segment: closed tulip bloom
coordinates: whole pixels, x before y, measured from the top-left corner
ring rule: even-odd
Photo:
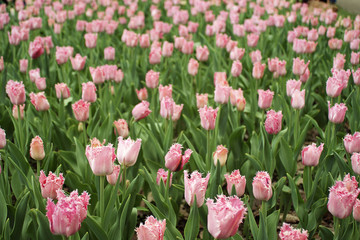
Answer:
[[[276,67],[275,76],[282,76],[286,75],[287,71],[286,73],[286,61],[284,60],[280,61],[278,61]]]
[[[283,116],[281,111],[277,112],[276,112],[273,110],[269,110],[267,113],[266,119],[265,122],[265,130],[270,134],[276,134],[281,130],[282,122],[282,118]]]
[[[188,73],[193,76],[196,76],[198,72],[199,65],[198,61],[194,60],[196,59],[191,58],[189,61],[188,66]]]
[[[6,92],[10,100],[13,105],[19,105],[24,103],[26,99],[25,91],[25,87],[23,83],[11,80],[9,80],[6,85]]]
[[[345,57],[346,56],[340,53],[337,53],[336,57],[333,60],[333,68],[334,68],[339,70],[344,69],[344,65],[346,61]]]
[[[122,82],[123,78],[124,78],[124,74],[122,70],[120,69],[119,68],[116,72],[114,80],[117,84],[118,83]]]
[[[136,141],[132,140],[129,136],[125,141],[121,135],[118,139],[117,158],[119,163],[128,167],[133,166],[136,162],[140,151],[141,143],[142,139],[137,139]]]
[[[295,109],[302,109],[304,107],[305,103],[305,89],[301,91],[297,90],[294,91],[291,98],[291,106]]]
[[[96,91],[97,90],[95,84],[92,82],[85,82],[87,83],[82,83],[82,100],[86,101],[87,102],[95,102],[97,98]]]
[[[360,222],[360,201],[358,198],[357,200],[356,198],[355,203],[353,207],[353,216],[356,221]]]
[[[306,68],[305,73],[301,75],[300,76],[300,81],[303,83],[307,82],[308,78],[309,80],[310,73],[309,68]]]
[[[95,48],[97,43],[97,34],[91,33],[87,33],[84,35],[85,41],[85,46],[88,48]]]
[[[128,136],[129,132],[128,125],[125,119],[120,119],[116,121],[114,121],[115,130],[114,128],[115,135],[122,136],[124,138],[126,138]]]
[[[300,90],[302,82],[301,81],[297,81],[292,79],[293,80],[288,80],[286,83],[286,88],[287,96],[291,97],[294,91],[296,90]]]
[[[163,43],[162,50],[162,54],[164,57],[168,57],[172,56],[174,46],[173,43],[171,43],[166,41]]]
[[[216,204],[213,199],[207,199],[206,204],[208,208],[208,216],[207,225],[209,233],[216,239],[225,239],[235,235],[240,225],[245,217],[247,210],[242,201],[236,196],[227,197],[224,195],[218,195]]]
[[[86,121],[89,117],[89,111],[90,103],[86,102],[81,99],[73,104],[72,103],[72,108],[74,113],[75,119],[81,122],[82,122]]]
[[[6,134],[4,129],[0,128],[0,149],[3,149],[6,145]]]
[[[355,132],[353,135],[349,134],[346,135],[343,140],[346,151],[351,154],[352,153],[356,152],[360,152],[360,132]]]
[[[79,71],[83,70],[86,62],[87,56],[82,57],[80,54],[76,54],[74,59],[71,55],[70,58],[73,70],[78,71]]]
[[[139,40],[139,44],[141,48],[146,48],[150,47],[150,36],[147,34],[142,34],[141,36],[140,34]]]
[[[230,95],[230,93],[231,87],[218,84],[217,86],[216,84],[214,95],[214,101],[221,104],[224,104],[228,102]]]
[[[159,186],[160,184],[161,180],[161,178],[164,183],[166,187],[168,176],[168,172],[161,168],[157,171],[157,176],[156,181]],[[172,182],[172,178],[173,174],[171,172],[170,177],[169,187],[171,187]]]
[[[259,35],[251,33],[252,34],[247,35],[247,45],[250,47],[255,47],[257,44],[259,39]]]
[[[294,229],[290,224],[284,223],[283,224],[280,230],[279,236],[281,240],[307,240],[308,238],[308,233],[306,230],[300,229]]]
[[[360,69],[359,67],[356,71],[352,70],[353,79],[355,84],[358,85],[360,85]]]
[[[260,50],[257,50],[253,51],[249,54],[252,62],[254,65],[256,62],[260,62],[262,58],[261,52]]]
[[[44,159],[45,155],[44,147],[42,139],[38,136],[37,136],[33,138],[30,145],[30,156],[35,160],[39,161]]]
[[[358,153],[354,152],[351,157],[351,162],[353,171],[357,174],[360,174],[360,153]]]
[[[40,78],[40,70],[38,67],[37,69],[33,69],[29,71],[29,77],[32,82],[36,82],[34,81],[38,78]]]
[[[165,156],[165,167],[169,169],[174,172],[174,171],[178,171],[182,170],[184,165],[188,162],[192,153],[192,151],[191,149],[187,149],[184,153],[184,155],[182,155],[182,145],[177,143],[174,143],[170,148],[168,152]]]
[[[233,62],[232,65],[231,69],[231,73],[233,77],[237,77],[241,75],[242,71],[242,63],[238,60],[237,60]]]
[[[173,114],[173,106],[175,103],[173,99],[168,97],[165,97],[161,99],[160,108],[160,114],[163,118],[168,119],[170,119]]]
[[[258,104],[259,108],[264,109],[270,108],[271,106],[274,94],[274,92],[269,89],[265,91],[261,89],[258,89],[259,98],[258,99]]]
[[[244,194],[246,185],[246,180],[245,176],[241,176],[240,173],[239,169],[235,170],[229,175],[230,174],[226,174],[224,175],[227,183],[227,191],[229,195],[231,195],[233,186],[235,186],[236,194],[239,198],[240,197]]]
[[[159,98],[160,102],[163,98],[166,98],[164,97],[172,98],[172,85],[170,84],[166,86],[164,86],[160,84],[159,89]]]
[[[0,58],[0,71],[1,73],[4,69],[4,60],[2,55]]]
[[[146,80],[146,86],[149,88],[153,88],[153,89],[157,87],[159,83],[159,80],[160,72],[156,72],[152,70],[151,70],[146,73],[145,82]]]
[[[28,66],[28,60],[26,59],[21,59],[19,60],[20,72],[22,73],[26,73]]]
[[[29,48],[28,52],[31,58],[35,59],[40,57],[44,52],[44,47],[41,39],[39,38],[35,38],[35,40],[29,44]]]
[[[234,61],[239,60],[241,60],[244,55],[245,51],[245,49],[241,48],[239,48],[235,46],[231,51],[230,54],[230,59]]]
[[[330,213],[334,216],[341,219],[348,217],[351,213],[356,200],[359,193],[358,184],[355,177],[350,177],[350,174],[346,174],[343,181],[336,181],[334,185],[330,188],[328,200],[327,207]]]
[[[159,47],[155,47],[157,48],[154,48],[150,51],[149,56],[149,63],[152,64],[159,64],[161,61],[161,48]]]
[[[136,89],[137,96],[140,101],[146,100],[148,97],[148,93],[145,87],[139,90]]]
[[[335,36],[336,28],[334,27],[328,27],[327,34],[325,35],[329,38],[333,38]]]
[[[264,171],[259,171],[254,178],[252,184],[253,190],[253,194],[256,199],[264,201],[268,201],[272,196],[273,192],[272,191],[271,183],[271,179],[268,173]]]
[[[195,171],[190,174],[190,178],[187,170],[185,170],[184,173],[184,191],[185,199],[189,206],[192,206],[194,202],[195,194],[196,196],[196,203],[198,207],[200,207],[204,204],[205,195],[208,183],[210,177],[210,173],[208,173],[206,177],[202,179],[202,174],[197,171]]]
[[[18,109],[20,106],[20,119],[24,119],[24,114],[25,104],[21,104],[23,105],[13,105],[12,114],[15,119],[19,119],[19,111],[18,113],[19,109]]]
[[[47,177],[44,172],[41,169],[40,174],[39,181],[40,183],[41,191],[43,198],[48,199],[46,198],[56,199],[57,195],[56,191],[59,189],[61,190],[63,186],[65,180],[62,173],[59,174],[59,177],[58,177],[50,171]]]
[[[312,143],[312,144],[305,147],[303,149],[301,153],[302,161],[303,165],[308,166],[316,166],[318,165],[321,154],[322,153],[324,144],[323,143],[318,147],[317,148],[315,143]]]
[[[193,53],[193,49],[194,43],[193,41],[185,41],[181,49],[181,52],[184,54],[188,54],[188,55]]]
[[[227,159],[228,149],[222,145],[218,145],[216,150],[213,154],[214,165],[216,166],[217,165],[217,161],[219,161],[221,166],[224,166],[226,162]]]
[[[35,84],[38,90],[42,91],[46,89],[46,78],[40,78],[42,77],[38,78],[35,80]]]
[[[172,121],[176,121],[180,119],[181,113],[183,108],[183,104],[178,105],[174,103],[173,106],[173,111],[172,118],[171,116]]]
[[[141,223],[139,227],[135,229],[137,236],[138,240],[163,240],[164,238],[164,233],[166,229],[166,220],[158,220],[152,216],[149,216],[145,222],[145,224]]]
[[[293,58],[293,66],[292,70],[295,75],[300,75],[304,74],[306,69],[308,66],[310,62],[309,60],[306,64],[305,64],[304,60],[303,60],[299,58],[295,58],[294,60]]]
[[[231,89],[230,92],[230,101],[232,105],[236,107],[238,111],[243,111],[245,107],[246,103],[246,101],[243,95],[243,92],[241,88],[240,88],[237,90]]]
[[[104,49],[104,59],[107,60],[115,60],[115,48],[114,48],[110,46]]]
[[[358,50],[359,49],[360,39],[358,38],[353,40],[350,42],[350,49],[353,50]]]
[[[135,121],[138,121],[148,116],[151,112],[151,110],[149,108],[150,103],[146,101],[142,101],[133,108],[132,113],[133,118],[134,116]]]
[[[115,148],[111,145],[113,144],[109,144],[106,146],[102,144],[101,144],[99,140],[95,138],[94,137],[91,141],[91,145],[87,145],[85,154],[88,160],[90,166],[95,176],[103,176],[111,174],[113,171],[113,162],[114,162],[116,158],[115,153]]]
[[[46,97],[44,92],[40,92],[36,94],[32,92],[32,93],[29,94],[31,102],[37,111],[47,111],[50,107],[49,103]]]
[[[92,79],[95,84],[101,84],[105,82],[106,74],[104,70],[104,68],[100,67],[92,68],[94,67],[89,67],[89,69]]]
[[[218,85],[228,86],[229,85],[227,81],[227,79],[226,72],[215,72],[214,75],[214,83],[215,87]]]
[[[277,64],[279,60],[276,56],[275,58],[270,59],[269,57],[268,60],[268,68],[270,72],[275,72],[277,67]]]
[[[65,84],[67,83],[59,83],[55,84],[56,95],[58,99],[62,99],[60,98],[66,99],[70,97],[70,91],[67,85]]]
[[[335,49],[340,50],[342,46],[343,41],[341,39],[333,38],[328,41],[328,45],[330,49]]]
[[[56,61],[59,65],[64,64],[65,64],[72,55],[73,53],[73,48],[71,47],[60,47],[56,46]]]
[[[352,65],[356,65],[359,64],[360,54],[360,52],[357,53],[353,52],[351,54],[351,59],[350,61]]]
[[[219,108],[214,109],[205,105],[203,108],[201,108],[198,110],[200,115],[201,122],[201,126],[206,130],[213,130],[215,127],[216,120],[218,109]]]
[[[208,94],[206,93],[204,94],[200,94],[196,93],[197,105],[198,110],[200,108],[202,108],[207,105],[208,101]]]
[[[342,123],[344,120],[347,109],[347,108],[344,103],[337,104],[337,103],[332,107],[330,107],[330,101],[328,101],[328,107],[329,111],[328,115],[329,121],[334,123],[337,124]]]
[[[196,57],[198,61],[202,61],[203,62],[208,60],[209,55],[209,51],[206,45],[204,47],[200,46],[199,45],[196,49]]]
[[[106,178],[109,184],[110,184],[115,186],[120,173],[121,167],[120,165],[115,165],[114,164],[112,173],[107,175]],[[122,181],[122,176],[120,175],[119,183],[120,182]]]
[[[252,72],[252,76],[256,79],[261,79],[263,77],[265,68],[266,68],[266,65],[265,64],[261,64],[261,62],[255,62],[253,68]]]
[[[88,207],[90,197],[88,193],[84,191],[79,197],[77,190],[70,193],[70,196],[67,197],[62,190],[57,190],[57,198],[58,200],[56,206],[51,199],[48,198],[47,203],[46,209],[47,211],[46,215],[49,221],[50,227],[51,232],[56,235],[63,235],[67,237],[72,235],[79,231],[81,226],[81,222],[86,218],[87,214],[87,205]]]

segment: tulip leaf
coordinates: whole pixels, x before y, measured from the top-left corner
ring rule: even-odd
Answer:
[[[196,151],[194,147],[188,138],[187,138],[185,134],[182,134],[182,135],[184,138],[187,144],[192,151],[193,151],[191,157],[193,157],[198,168],[200,172],[204,173],[205,171],[206,173],[205,169],[205,165],[204,161],[200,158],[198,153]]]
[[[50,230],[49,223],[47,218],[43,213],[36,209],[31,209],[30,212],[34,219],[38,224],[37,235],[38,235],[38,239],[60,239],[60,237],[58,236],[53,235]]]
[[[11,233],[11,238],[14,239],[20,239],[25,217],[27,212],[28,206],[29,197],[30,193],[28,191],[21,199],[16,207],[15,218],[14,222],[14,226]]]
[[[294,157],[293,152],[291,148],[284,138],[283,137],[280,141],[280,149],[279,156],[282,163],[287,173],[289,173],[293,177],[296,172],[297,162],[295,158]]]
[[[95,221],[94,217],[89,214],[88,214],[84,221],[83,220],[83,224],[87,226],[87,231],[94,234],[95,235],[97,239],[101,239],[104,240],[108,239],[108,237],[107,235],[96,220]]]
[[[349,173],[353,172],[351,168],[350,168],[348,164],[346,164],[344,159],[341,157],[340,156],[336,151],[332,152],[334,153],[337,163],[338,166],[340,170],[340,174],[343,178],[344,174],[345,173]]]
[[[89,235],[87,231],[81,239],[82,240],[89,240]]]
[[[323,226],[319,226],[319,234],[322,240],[323,239],[333,239],[334,237],[334,235],[331,230]]]
[[[262,163],[254,156],[252,155],[250,155],[246,153],[245,156],[246,154],[247,158],[251,161],[251,164],[252,162],[254,166],[253,166],[255,169],[260,171],[261,170],[265,170]]]
[[[248,201],[248,195],[246,198],[246,203],[248,211],[248,215],[249,219],[250,229],[254,239],[258,239],[259,229],[256,222],[253,214],[252,209]]]
[[[200,221],[198,208],[197,205],[196,196],[195,194],[193,204],[191,207],[190,213],[188,217],[184,232],[185,238],[187,240],[191,240],[196,239],[197,236],[199,231],[199,223]]]
[[[271,239],[277,239],[277,226],[279,222],[280,210],[276,210],[268,216],[267,216],[266,220],[267,222],[267,230],[268,238]]]

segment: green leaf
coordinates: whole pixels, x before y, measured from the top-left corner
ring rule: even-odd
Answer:
[[[191,156],[195,161],[196,165],[198,168],[200,172],[206,172],[205,167],[205,162],[201,159],[199,155],[196,151],[190,140],[187,138],[185,134],[182,134],[187,144],[192,151],[193,151]]]
[[[13,239],[21,239],[21,234],[25,217],[27,212],[28,206],[29,197],[30,193],[28,191],[22,198],[19,202],[16,207],[15,218],[14,222],[14,226],[12,230],[11,237]]]
[[[197,235],[198,235],[200,222],[199,213],[196,200],[196,196],[195,194],[193,204],[191,207],[190,214],[188,217],[187,223],[186,223],[184,232],[185,238],[187,240],[191,240],[196,239]]]
[[[98,239],[104,240],[108,239],[108,237],[107,235],[96,220],[95,220],[89,213],[83,222],[83,224],[87,226],[88,231],[93,233],[96,237]]]
[[[267,230],[268,238],[271,239],[277,239],[277,226],[279,222],[279,220],[280,210],[276,210],[266,218],[267,224]]]
[[[282,163],[283,164],[286,171],[288,173],[293,177],[296,172],[297,162],[293,155],[293,152],[288,143],[282,138],[280,141],[280,149],[279,156]]]

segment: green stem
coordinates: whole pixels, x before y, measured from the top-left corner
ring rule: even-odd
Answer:
[[[336,217],[334,215],[334,240],[338,240],[339,239],[340,231],[340,220]]]
[[[306,196],[307,201],[308,200],[311,192],[312,181],[311,166],[305,166],[303,176],[304,188]]]
[[[123,177],[122,179],[124,192],[125,195],[126,185],[126,165],[124,164],[122,165],[123,171]]]
[[[64,100],[62,96],[61,95],[60,104],[59,114],[60,120],[60,124],[65,124],[64,113]]]
[[[169,198],[170,184],[171,175],[171,171],[169,168],[168,171],[166,186],[166,191],[165,196],[167,200]]]
[[[15,106],[17,107],[18,115],[18,119],[17,119],[19,126],[19,142],[20,146],[19,147],[21,150],[24,155],[25,153],[25,148],[24,150],[25,144],[23,141],[23,133],[22,135],[23,131],[22,122],[21,116],[20,105]]]
[[[104,184],[105,176],[100,176],[100,187],[99,185],[100,191],[100,211],[101,225],[103,225],[104,221]]]
[[[41,164],[39,160],[35,161],[37,162],[37,176],[40,177],[40,172]]]
[[[86,150],[87,143],[87,139],[86,126],[86,122],[85,121],[81,123],[83,123],[83,129],[84,143],[84,147]]]
[[[210,130],[207,130],[207,157],[206,166],[208,171],[210,170],[211,166],[211,151],[210,140],[211,142],[210,137]]]
[[[298,142],[299,134],[299,122],[300,124],[299,117],[299,111],[301,110],[295,109],[295,113],[294,126],[294,148],[296,145],[297,140]]]

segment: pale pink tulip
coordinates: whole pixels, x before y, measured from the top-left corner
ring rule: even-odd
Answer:
[[[136,162],[140,151],[141,143],[142,139],[137,139],[136,141],[132,140],[129,136],[125,141],[121,135],[118,139],[117,158],[119,163],[128,167],[133,166]]]
[[[199,208],[203,205],[205,199],[205,195],[208,183],[210,177],[210,173],[208,173],[206,177],[202,179],[202,174],[197,171],[195,171],[190,174],[190,178],[187,170],[185,170],[184,173],[184,191],[185,199],[189,206],[193,206],[195,197],[196,195],[196,203]]]
[[[58,177],[50,171],[47,177],[44,172],[41,169],[39,179],[41,190],[41,191],[43,198],[48,199],[46,198],[56,199],[57,195],[56,191],[59,189],[61,190],[63,186],[65,180],[62,173],[59,174],[59,177]]]
[[[256,199],[264,201],[268,201],[272,196],[273,195],[271,183],[271,179],[268,173],[264,171],[259,171],[261,172],[257,172],[256,175],[253,180],[252,184],[253,190],[253,194]]]
[[[312,144],[305,147],[303,149],[301,153],[302,161],[303,165],[308,166],[316,166],[318,165],[321,154],[322,153],[324,144],[323,143],[318,147],[317,148],[315,143],[312,143]]]

